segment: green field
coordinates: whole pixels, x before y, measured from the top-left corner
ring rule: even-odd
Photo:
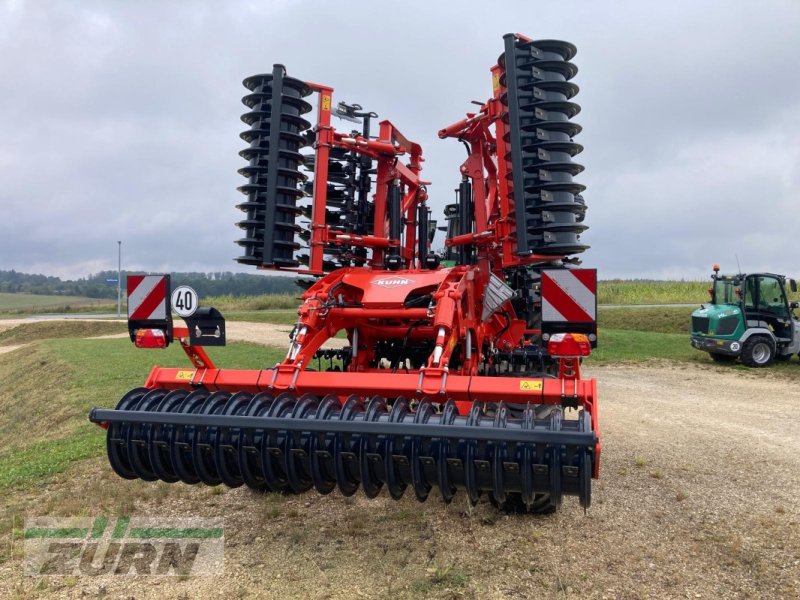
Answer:
[[[47,311],[52,312],[68,312],[78,309],[83,312],[88,308],[104,305],[111,306],[108,299],[98,299],[74,296],[48,295],[42,295],[18,293],[0,293],[0,313],[26,313]]]
[[[598,304],[625,305],[648,304],[699,304],[708,299],[708,290],[711,280],[697,281],[618,280],[600,280],[598,284]]]
[[[201,299],[203,305],[212,306],[226,313],[233,311],[254,311],[295,309],[302,303],[300,298],[302,291],[299,287],[296,294],[278,294],[250,296],[234,296],[230,295],[216,296],[211,296]]]
[[[602,305],[678,304],[699,304],[710,301],[708,290],[711,286],[711,278],[699,281],[669,281],[647,280],[601,280],[598,284],[598,302]],[[790,301],[800,301],[800,293],[791,293],[786,286]]]

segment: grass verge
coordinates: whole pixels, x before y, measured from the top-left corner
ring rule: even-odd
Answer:
[[[0,456],[0,490],[17,484],[39,480],[64,471],[75,462],[100,455],[105,450],[105,434],[101,429],[93,426],[84,428],[78,433],[64,439],[42,440],[23,450]]]
[[[117,334],[128,332],[125,322],[103,321],[68,320],[66,321],[46,321],[23,323],[5,331],[0,331],[0,345],[10,345],[23,344],[38,340],[58,338],[81,338]]]
[[[646,332],[683,334],[688,338],[690,326],[690,318],[694,307],[668,307],[616,308],[600,307],[598,314],[598,326],[604,330],[628,330]]]
[[[601,328],[598,333],[598,347],[589,357],[588,362],[605,363],[611,363],[621,361],[642,361],[652,359],[663,359],[687,362],[712,362],[706,354],[693,349],[689,344],[689,334],[669,334],[653,332],[607,329]]]
[[[104,451],[104,434],[86,419],[91,406],[113,407],[128,390],[143,384],[153,365],[170,366],[189,365],[180,347],[173,346],[163,351],[138,350],[126,339],[85,340],[64,338],[38,341],[12,353],[0,355],[0,378],[5,382],[0,391],[0,488],[40,479],[44,476],[63,471],[76,461],[99,455]],[[282,358],[284,351],[252,344],[237,343],[208,351],[221,368],[255,369],[273,364]]]

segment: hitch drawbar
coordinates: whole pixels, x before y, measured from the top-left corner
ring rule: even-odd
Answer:
[[[399,498],[410,485],[420,501],[426,499],[433,486],[438,487],[444,501],[451,501],[457,489],[464,489],[471,503],[477,502],[481,492],[489,492],[495,501],[504,502],[510,495],[530,507],[536,505],[559,506],[563,494],[577,495],[583,508],[589,507],[594,450],[598,442],[587,412],[580,411],[578,420],[563,420],[560,407],[551,407],[546,417],[538,418],[534,405],[514,412],[502,402],[490,416],[483,405],[475,403],[467,415],[458,415],[454,401],[446,402],[439,413],[427,398],[420,401],[413,412],[407,399],[399,398],[390,403],[380,396],[366,400],[353,395],[342,404],[334,394],[321,399],[312,395],[238,393],[137,388],[124,397],[116,410],[92,408],[90,421],[107,425],[108,454],[113,469],[124,478],[235,486],[245,485],[258,489],[301,493],[313,488],[325,495],[337,488],[345,495],[352,495],[360,486],[371,498],[386,484],[392,497]]]

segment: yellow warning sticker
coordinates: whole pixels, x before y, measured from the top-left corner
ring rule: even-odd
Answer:
[[[321,103],[321,107],[323,111],[329,111],[331,108],[331,96],[327,94],[323,95],[322,94]]]
[[[543,382],[540,380],[520,380],[519,385],[519,389],[522,391],[542,391],[543,387]]]
[[[195,371],[187,370],[180,370],[176,373],[175,380],[178,381],[188,381],[192,380]]]
[[[493,92],[497,92],[500,87],[499,74],[495,73],[492,76],[492,80]]]

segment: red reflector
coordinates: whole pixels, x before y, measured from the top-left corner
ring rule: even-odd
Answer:
[[[591,352],[591,344],[587,336],[582,334],[558,333],[551,336],[548,342],[547,352],[552,356],[570,357],[579,356],[588,356]]]
[[[165,332],[159,329],[139,329],[136,331],[135,342],[135,346],[139,348],[166,348],[167,344],[167,338]]]

